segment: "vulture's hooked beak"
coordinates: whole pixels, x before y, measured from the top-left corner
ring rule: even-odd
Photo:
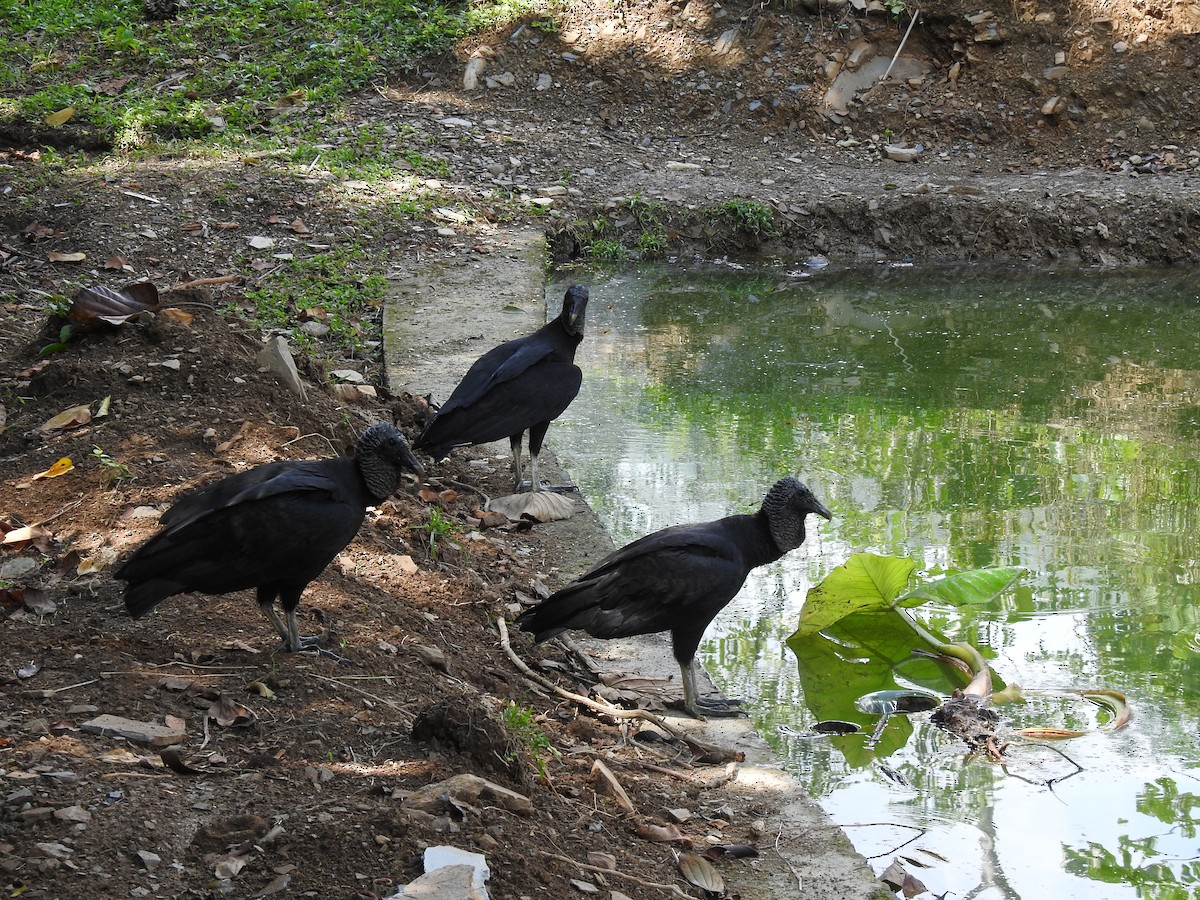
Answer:
[[[814,500],[814,504],[810,511],[826,519],[831,521],[833,517],[831,512],[822,504],[818,501]]]

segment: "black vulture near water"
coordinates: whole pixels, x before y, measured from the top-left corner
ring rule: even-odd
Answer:
[[[674,655],[681,668],[685,710],[694,715],[736,716],[741,710],[726,701],[697,699],[694,658],[705,629],[741,588],[750,570],[776,560],[805,540],[805,518],[810,512],[831,520],[832,515],[803,483],[790,476],[779,480],[766,495],[759,511],[752,515],[734,515],[706,523],[672,526],[641,538],[612,553],[577,580],[519,616],[515,622],[540,642],[576,628],[598,638],[618,638],[670,630]]]
[[[428,452],[435,461],[443,459],[452,449],[509,438],[513,456],[515,491],[524,490],[521,467],[521,443],[526,429],[531,460],[529,490],[542,490],[537,471],[538,458],[549,424],[567,408],[579,391],[583,373],[574,363],[575,351],[583,339],[585,314],[589,296],[586,286],[573,285],[566,291],[560,316],[528,336],[503,343],[484,354],[472,366],[413,446]]]
[[[141,617],[167,597],[186,592],[221,594],[255,587],[258,604],[282,638],[286,650],[295,652],[316,642],[299,636],[295,612],[304,589],[355,536],[369,506],[388,498],[399,485],[401,469],[422,470],[403,435],[389,423],[376,423],[363,431],[353,455],[323,460],[287,460],[262,465],[209,484],[183,497],[160,518],[161,530],[135,551],[114,575],[127,582],[124,604],[132,617]],[[274,608],[276,598],[285,612],[286,626]]]

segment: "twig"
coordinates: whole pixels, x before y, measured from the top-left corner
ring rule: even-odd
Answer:
[[[324,440],[334,454],[338,455],[338,450],[326,435],[316,432],[301,435],[291,440],[285,442],[280,446],[285,447],[289,445],[311,437],[318,437]]]
[[[415,716],[401,705],[396,702],[361,689],[340,679],[326,677],[310,671],[311,677],[338,685],[351,690],[376,701],[392,709],[408,719],[410,723],[415,721]]]
[[[681,772],[651,763],[639,760],[636,764],[648,770],[673,777],[705,790],[711,790],[722,786],[736,779],[738,770],[736,762],[730,762],[721,773],[701,782],[695,776],[685,772]]]
[[[584,696],[565,690],[536,673],[522,660],[517,656],[510,643],[506,622],[503,617],[498,617],[497,622],[502,648],[514,664],[522,673],[539,685],[563,698],[599,713],[617,718],[636,719],[648,722],[676,738],[702,750],[704,754],[720,759],[737,759],[735,752],[703,743],[673,727],[660,717],[641,709],[626,710],[607,703],[601,703]]]
[[[35,523],[32,527],[36,527],[48,523],[70,511],[82,504],[84,498],[81,498],[68,504],[50,516]]]
[[[674,884],[668,884],[649,882],[635,876],[619,871],[591,865],[548,851],[539,849],[537,852],[541,855],[573,865],[582,870],[599,873],[609,877],[616,877],[626,879],[635,883],[644,888],[661,890],[666,891],[674,896],[684,898],[688,900],[698,900],[692,895],[687,893]]]
[[[242,280],[243,276],[239,274],[228,274],[230,275],[201,278],[195,279],[172,286],[166,289],[167,292],[171,292],[200,287],[219,285],[233,283]]]
[[[886,81],[904,47],[913,28],[918,20],[921,10],[918,8],[911,18],[910,23],[889,65],[877,84],[881,84]]]
[[[49,697],[59,693],[95,683],[101,679],[94,679],[54,689],[45,689],[28,691],[22,692],[27,695],[37,695],[43,697]]]

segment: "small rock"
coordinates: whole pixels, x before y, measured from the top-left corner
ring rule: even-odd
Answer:
[[[341,369],[330,372],[331,376],[342,381],[360,384],[365,382],[365,378],[362,373],[352,369]]]
[[[885,156],[889,159],[902,162],[911,162],[916,160],[924,150],[923,144],[918,144],[912,147],[905,147],[901,145],[888,144],[884,146]]]
[[[38,571],[39,565],[36,560],[28,557],[16,557],[0,565],[0,580],[17,581]]]
[[[330,327],[324,323],[314,320],[305,321],[300,327],[300,331],[310,336],[319,338],[324,337],[330,333]]]
[[[74,805],[56,810],[54,814],[54,818],[64,821],[79,823],[86,823],[90,821],[92,817],[88,811],[79,805]]]
[[[301,381],[285,337],[277,335],[270,340],[256,358],[257,364],[278,375],[288,388],[302,399],[307,399],[305,387]],[[321,323],[310,322],[301,327],[306,330],[308,325]]]
[[[162,861],[160,856],[150,851],[138,850],[136,855],[144,868],[148,871],[153,871]]]
[[[538,75],[534,90],[541,91],[549,90],[553,83],[550,75],[546,73],[542,73]]]

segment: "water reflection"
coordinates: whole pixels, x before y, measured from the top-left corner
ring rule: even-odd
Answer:
[[[925,831],[903,852],[951,861],[919,873],[930,889],[977,897],[1183,897],[1194,891],[1193,796],[1200,667],[1195,583],[1200,573],[1200,356],[1200,305],[1191,275],[943,274],[888,270],[796,280],[784,274],[656,269],[601,277],[595,284],[587,338],[580,351],[585,388],[553,435],[554,447],[620,543],[673,523],[750,511],[779,475],[798,472],[836,516],[812,531],[803,549],[752,575],[745,590],[712,626],[702,656],[732,696],[753,698],[756,721],[768,736],[782,723],[802,732],[817,721],[806,706],[794,656],[784,647],[809,587],[856,551],[907,555],[929,571],[1023,564],[1033,572],[1025,587],[983,610],[935,611],[932,625],[988,651],[1000,676],[1034,689],[1107,686],[1125,692],[1135,704],[1135,723],[1121,733],[1089,735],[1065,747],[1085,771],[1047,789],[1048,760],[1022,758],[1020,773],[962,758],[962,750],[918,715],[889,723],[880,747],[868,754],[863,733],[814,742],[777,737],[779,751],[840,823],[857,826],[848,833],[883,868],[916,827]],[[1038,704],[1006,711],[1018,726],[1075,720],[1080,710]],[[892,728],[911,728],[906,741],[886,743]]]

